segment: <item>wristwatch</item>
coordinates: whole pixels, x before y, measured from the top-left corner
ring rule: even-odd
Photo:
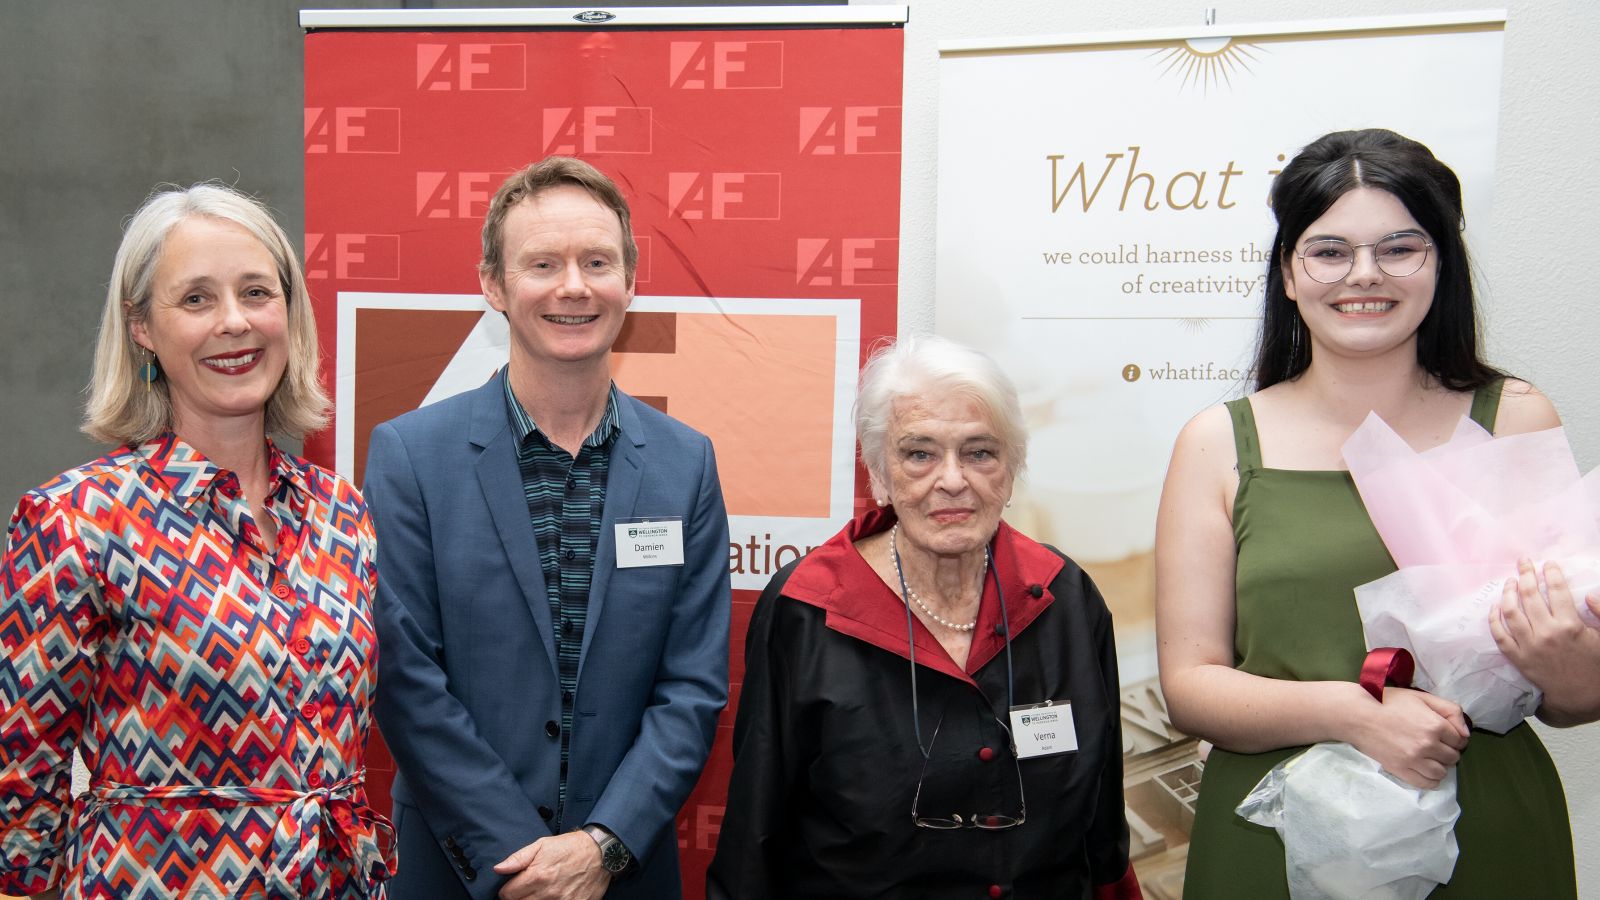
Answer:
[[[617,836],[604,827],[596,824],[587,824],[580,829],[596,841],[600,848],[602,867],[614,876],[620,874],[629,867],[633,859],[631,853]]]

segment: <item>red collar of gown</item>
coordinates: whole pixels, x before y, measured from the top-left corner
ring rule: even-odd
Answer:
[[[898,520],[892,508],[869,509],[797,564],[783,590],[783,595],[825,610],[827,627],[908,659],[906,613],[902,598],[888,587],[855,548],[854,542],[889,529]],[[1012,637],[1022,633],[1054,600],[1049,586],[1066,565],[1061,557],[1001,521],[994,542],[993,564],[1003,588]],[[965,672],[958,667],[919,618],[911,617],[918,663],[964,681],[1003,651],[1005,639],[998,629],[1002,619],[994,577],[986,577]]]

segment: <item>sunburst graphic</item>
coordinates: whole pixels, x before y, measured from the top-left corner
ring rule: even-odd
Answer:
[[[1160,65],[1162,77],[1172,76],[1180,79],[1180,90],[1198,90],[1208,95],[1211,90],[1231,86],[1233,79],[1251,71],[1251,66],[1265,50],[1256,44],[1237,42],[1229,37],[1187,39],[1172,46],[1154,51],[1151,56]]]
[[[1179,320],[1178,325],[1180,329],[1192,335],[1198,335],[1208,329],[1212,323],[1211,319],[1198,317],[1187,317]]]

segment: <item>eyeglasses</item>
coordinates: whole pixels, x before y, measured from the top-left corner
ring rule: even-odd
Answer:
[[[985,830],[1003,830],[1023,824],[1026,818],[1026,801],[1015,744],[1009,728],[997,717],[993,718],[1005,740],[1005,748],[1010,754],[1016,776],[1019,811],[1015,816],[996,814],[971,814],[965,817],[956,812],[949,817],[923,816],[920,812],[920,799],[933,744],[944,721],[942,712],[927,747],[922,744],[917,686],[914,631],[908,589],[897,549],[891,543],[891,552],[901,587],[903,603],[906,611],[913,725],[918,747],[924,761],[913,798],[912,819],[916,827],[943,830],[973,828]],[[985,567],[994,580],[1002,620],[1007,671],[1007,709],[1015,707],[1013,663],[1010,644],[1009,621],[1002,587],[991,549],[985,547]]]
[[[931,752],[924,751],[924,762],[914,796],[912,812],[913,822],[916,827],[940,830],[952,830],[972,828],[993,831],[1009,829],[1023,824],[1026,819],[1026,803],[1019,763],[1009,729],[996,717],[995,722],[1005,737],[1005,748],[1010,754],[1016,779],[1019,810],[1015,815],[974,813],[964,816],[959,813],[952,813],[948,817],[924,815],[920,813],[920,798]],[[940,725],[936,725],[930,745],[937,740]]]
[[[1433,244],[1421,234],[1414,232],[1400,232],[1386,236],[1375,242],[1358,244],[1336,239],[1317,240],[1307,244],[1303,251],[1295,254],[1302,262],[1308,276],[1321,283],[1330,284],[1344,280],[1353,269],[1357,249],[1371,247],[1376,265],[1385,274],[1391,277],[1406,277],[1419,271],[1426,262]]]

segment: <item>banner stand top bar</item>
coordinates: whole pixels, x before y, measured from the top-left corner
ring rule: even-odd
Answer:
[[[299,24],[305,30],[336,28],[463,28],[486,27],[591,27],[787,25],[903,25],[908,19],[908,5],[837,5],[831,6],[667,7],[625,7],[608,9],[597,7],[547,8],[411,9],[355,10],[301,10]]]
[[[1331,20],[1308,20],[1269,23],[1219,24],[1113,32],[1031,36],[1014,38],[983,38],[940,41],[936,47],[941,56],[1013,51],[1032,51],[1071,47],[1148,43],[1154,41],[1165,41],[1268,37],[1298,34],[1363,31],[1401,31],[1417,28],[1504,26],[1508,15],[1502,8],[1472,12],[1418,14]]]

